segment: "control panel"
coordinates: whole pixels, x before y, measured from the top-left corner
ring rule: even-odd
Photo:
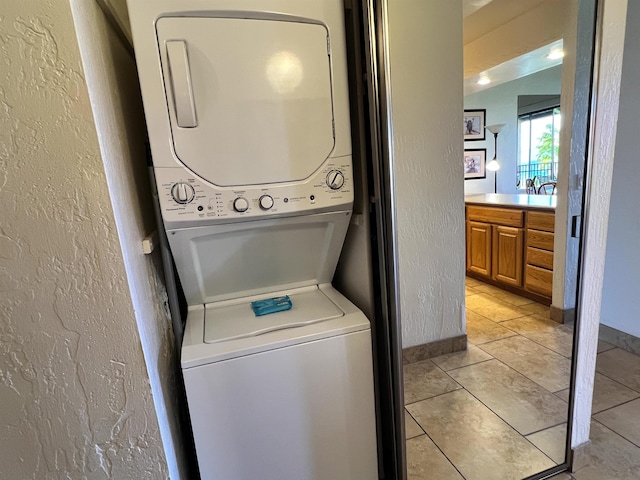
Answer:
[[[205,221],[219,223],[231,222],[246,218],[309,212],[350,206],[353,201],[353,184],[350,157],[341,157],[330,161],[311,178],[303,182],[241,187],[218,187],[207,182],[182,167],[155,169],[157,187],[163,217],[166,223]]]

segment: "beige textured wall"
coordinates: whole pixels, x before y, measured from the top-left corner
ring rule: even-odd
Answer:
[[[578,274],[579,239],[571,237],[571,216],[582,214],[583,189],[577,172],[584,168],[584,152],[580,151],[585,142],[580,136],[587,129],[583,124],[588,121],[588,113],[579,108],[587,103],[591,73],[584,65],[589,63],[583,58],[578,58],[578,0],[567,0],[569,11],[563,37],[563,48],[565,52],[562,68],[561,110],[564,123],[560,133],[559,160],[559,168],[557,182],[558,195],[555,215],[554,259],[552,305],[562,310],[575,308]],[[591,38],[580,38],[581,44],[589,44]],[[579,65],[580,70],[576,77],[576,69]],[[579,106],[574,114],[574,104]],[[581,22],[589,22],[589,19],[581,19]],[[572,142],[572,138],[576,138],[576,142]]]
[[[575,400],[572,416],[572,449],[584,444],[589,440],[590,423],[597,352],[607,237],[608,221],[620,100],[627,7],[627,0],[606,0],[603,5],[600,40],[600,56],[597,74],[595,118],[591,126],[592,132],[591,175],[584,221],[583,256],[581,268],[582,275],[580,285],[577,330],[578,343],[576,359],[574,396]]]
[[[0,227],[0,478],[12,479],[69,478],[167,478],[167,468],[122,256],[79,55],[70,9],[66,0],[3,2],[0,17]]]
[[[133,53],[117,34],[96,2],[84,0],[71,0],[72,10],[91,104],[115,219],[130,287],[130,291],[157,415],[169,472],[172,479],[191,478],[188,465],[196,463],[185,458],[189,451],[190,437],[177,349],[168,311],[159,248],[151,255],[144,255],[141,248],[142,240],[156,228],[145,148],[146,130],[136,68]]]
[[[462,163],[463,145],[460,134],[463,106],[462,21],[461,0],[414,0],[399,2],[389,1],[389,49],[394,166],[397,220],[402,339],[405,348],[465,334],[464,307],[465,232],[464,227],[464,187]]]
[[[640,320],[637,310],[637,300],[640,296],[640,256],[637,251],[640,235],[640,219],[637,212],[640,196],[637,185],[640,174],[640,164],[638,160],[637,140],[638,110],[640,106],[639,84],[640,74],[640,2],[629,2],[628,7],[621,84],[621,95],[611,192],[604,280],[603,285],[601,320],[603,324],[640,338]]]

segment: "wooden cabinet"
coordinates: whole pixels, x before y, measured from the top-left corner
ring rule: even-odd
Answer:
[[[551,297],[553,271],[554,213],[523,208],[507,208],[477,205],[466,205],[466,256],[467,272],[471,275],[510,290],[546,303],[550,303]]]
[[[492,250],[492,225],[480,222],[468,221],[467,224],[467,269],[485,276],[491,276],[492,258],[491,252]]]
[[[493,246],[492,250],[493,262],[493,279],[500,282],[516,286],[522,286],[523,251],[524,231],[520,228],[501,226],[493,226]]]
[[[527,216],[526,229],[526,255],[525,278],[524,285],[526,290],[548,297],[552,297],[553,273],[553,260],[555,216],[553,213],[538,212],[529,212]]]
[[[519,210],[470,206],[467,210],[467,270],[499,282],[520,287],[522,283],[523,257],[523,241],[524,237],[523,224],[523,211]]]

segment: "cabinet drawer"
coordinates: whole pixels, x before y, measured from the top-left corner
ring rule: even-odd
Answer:
[[[536,248],[528,247],[527,252],[526,263],[551,270],[553,270],[553,252]]]
[[[555,214],[553,213],[535,212],[531,211],[527,213],[527,228],[532,229],[548,232],[554,232],[555,222]]]
[[[474,206],[467,206],[467,216],[468,220],[502,225],[516,227],[523,227],[524,217],[524,211],[522,210],[498,208]]]
[[[531,291],[548,297],[552,297],[552,289],[553,275],[552,271],[531,265],[526,265],[525,276],[525,288]]]
[[[553,251],[554,247],[554,234],[552,233],[529,229],[527,232],[527,247],[533,247],[549,251]]]

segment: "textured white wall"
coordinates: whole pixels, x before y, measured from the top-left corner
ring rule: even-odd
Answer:
[[[613,173],[607,243],[601,317],[601,323],[640,338],[640,321],[636,303],[640,295],[640,217],[637,212],[640,199],[638,184],[640,177],[640,162],[638,156],[637,138],[640,117],[640,2],[629,2],[628,8],[621,84],[620,103]]]
[[[171,478],[189,478],[182,440],[180,409],[186,408],[181,395],[179,359],[167,305],[159,249],[151,256],[143,255],[141,241],[156,228],[145,151],[146,130],[134,57],[114,32],[95,1],[71,0],[72,8],[86,80],[112,203],[137,323]]]
[[[43,2],[4,2],[0,19],[0,154],[0,308],[1,315],[0,396],[0,478],[12,479],[41,478],[167,478],[167,467],[131,298],[83,73],[69,4],[63,0]]]
[[[593,142],[591,164],[591,178],[588,192],[583,249],[582,275],[579,302],[579,320],[577,324],[578,347],[576,354],[576,380],[574,393],[575,401],[572,420],[573,426],[571,443],[574,448],[588,442],[597,350],[597,345],[605,261],[608,220],[620,95],[620,83],[622,68],[627,0],[605,0],[604,5],[596,97],[597,101],[593,131]]]
[[[498,193],[525,193],[516,188],[516,170],[518,158],[518,95],[560,94],[561,87],[562,65],[545,70],[464,97],[464,109],[486,109],[486,125],[506,123],[503,130],[498,136],[498,160],[501,167],[498,173]],[[486,179],[470,179],[464,181],[464,194],[494,193],[494,172],[487,171]],[[487,148],[487,162],[494,157],[494,135],[487,131],[485,141],[464,142],[465,149]]]
[[[557,185],[558,195],[555,220],[554,259],[552,305],[560,309],[570,309],[575,307],[578,273],[579,239],[571,237],[571,216],[582,216],[583,191],[582,184],[585,154],[584,150],[589,114],[587,107],[589,103],[589,87],[592,77],[590,57],[577,57],[585,52],[592,53],[591,47],[586,48],[582,46],[592,44],[592,38],[586,34],[579,39],[582,48],[577,48],[578,21],[593,23],[592,16],[578,19],[578,0],[571,0],[567,24],[564,30],[563,45],[565,56],[563,60],[561,109],[564,126],[571,124],[571,128],[563,128],[560,133],[559,166]],[[591,32],[584,28],[580,31]],[[574,113],[574,104],[577,108]]]
[[[404,348],[465,334],[464,291],[465,244],[461,126],[463,113],[462,34],[462,13],[460,1],[440,0],[414,0],[389,3],[389,52],[394,154],[402,334]]]

